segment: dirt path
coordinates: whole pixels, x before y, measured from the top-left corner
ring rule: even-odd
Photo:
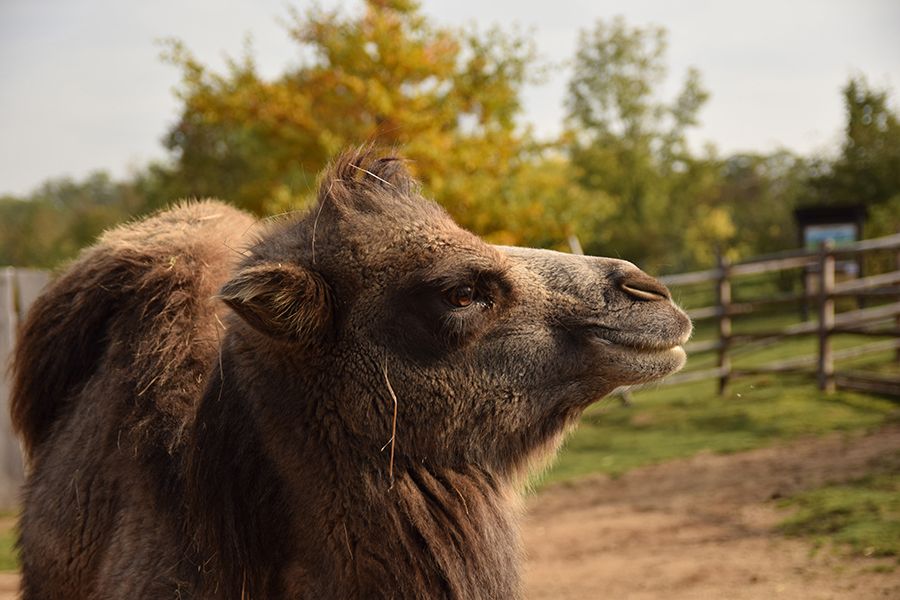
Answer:
[[[781,537],[771,530],[782,516],[770,500],[827,482],[853,479],[884,460],[900,460],[900,427],[892,427],[863,437],[833,436],[732,455],[702,455],[630,472],[617,480],[597,477],[549,489],[529,501],[524,533],[527,552],[526,585],[528,600],[638,600],[849,599],[900,598],[900,567],[881,573],[877,567],[895,564],[893,560],[849,558],[828,550],[813,553],[810,543]],[[0,573],[0,600],[15,599],[17,576]]]
[[[894,560],[850,558],[828,549],[813,553],[810,543],[781,537],[771,530],[783,516],[770,500],[827,482],[845,480],[860,476],[877,464],[900,457],[900,428],[892,427],[863,437],[833,436],[732,455],[702,455],[630,472],[616,481],[602,476],[547,490],[529,502],[525,528],[525,544],[529,558],[526,573],[527,597],[532,600],[557,600],[610,598],[627,600],[726,599],[839,599],[900,598],[900,566],[891,572],[880,572]]]

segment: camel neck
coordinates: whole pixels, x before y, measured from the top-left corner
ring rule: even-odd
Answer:
[[[294,519],[297,559],[283,574],[286,591],[316,590],[319,597],[370,598],[520,598],[518,567],[521,555],[518,531],[518,496],[478,468],[438,469],[398,465],[392,486],[382,473],[336,472],[331,476],[338,481],[316,491],[295,489],[292,495],[305,510]]]
[[[263,394],[247,385],[247,378],[234,377],[235,355],[224,353],[222,363],[223,393],[215,380],[207,395],[204,431],[219,432],[222,439],[202,450],[208,455],[215,448],[233,456],[242,480],[233,482],[230,503],[247,508],[253,522],[235,529],[238,549],[230,565],[252,554],[241,549],[244,545],[263,548],[268,561],[249,575],[255,589],[264,590],[267,598],[514,598],[521,597],[517,564],[521,562],[518,528],[519,496],[509,482],[476,465],[436,466],[397,455],[390,478],[389,447],[381,451],[350,443],[340,429],[344,422],[330,411],[323,388],[315,405],[303,400],[315,384],[301,379],[269,379],[257,383],[269,390]],[[248,448],[233,448],[227,440],[253,438]],[[230,533],[224,537],[214,536],[210,545],[223,546]],[[206,481],[203,489],[214,488],[216,481]],[[230,515],[224,514],[222,522],[231,523]],[[205,460],[220,460],[215,454]]]

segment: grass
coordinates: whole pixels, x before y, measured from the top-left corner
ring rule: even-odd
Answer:
[[[827,540],[847,546],[854,554],[869,556],[893,556],[900,560],[900,454],[897,454],[892,467],[848,483],[829,485],[797,495],[781,502],[782,506],[795,509],[794,514],[785,520],[779,527],[786,535],[810,537],[820,542]]]
[[[10,513],[5,514],[0,514],[0,571],[13,571],[18,569],[18,561],[17,552],[15,548],[16,536],[15,525],[16,515]]]
[[[804,436],[875,428],[889,421],[900,420],[900,410],[895,402],[870,395],[841,391],[829,396],[822,395],[808,378],[800,376],[770,376],[741,380],[732,385],[730,395],[720,398],[712,381],[639,392],[634,395],[631,406],[624,406],[613,397],[588,410],[575,434],[568,440],[555,466],[543,476],[539,485],[560,482],[597,472],[617,476],[632,468],[688,456],[701,452],[728,453],[752,449]]]

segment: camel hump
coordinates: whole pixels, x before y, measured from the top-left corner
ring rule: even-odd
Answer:
[[[10,408],[13,425],[23,442],[27,457],[49,436],[55,422],[63,417],[99,371],[119,373],[133,422],[157,427],[161,419],[175,436],[205,377],[209,356],[216,351],[217,303],[213,298],[253,235],[254,221],[249,215],[215,200],[182,202],[173,208],[103,233],[95,245],[84,250],[33,304],[20,331],[13,362],[13,388]],[[91,401],[117,401],[100,397]]]

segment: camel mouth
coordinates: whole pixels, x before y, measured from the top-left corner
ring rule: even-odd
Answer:
[[[638,354],[644,354],[648,355],[657,354],[663,355],[675,353],[685,354],[684,347],[690,336],[690,330],[661,337],[658,333],[651,334],[641,331],[630,331],[603,325],[594,324],[588,327],[589,336],[595,341],[605,345],[617,347]]]
[[[616,349],[621,353],[645,364],[654,364],[660,366],[665,372],[660,375],[666,375],[678,371],[686,364],[687,358],[687,354],[682,344],[673,345],[665,348],[656,348],[650,349],[646,347],[637,347],[629,345],[620,344],[616,344]]]
[[[654,350],[649,350],[643,349],[639,350],[626,346],[622,346],[626,351],[635,352],[643,357],[652,359],[656,358],[666,362],[675,364],[673,371],[681,370],[687,359],[687,354],[683,345],[675,345],[664,349]]]
[[[617,361],[625,368],[621,374],[629,385],[648,383],[659,380],[679,371],[687,364],[687,354],[682,344],[675,344],[663,347],[657,344],[652,345],[642,344],[616,343],[604,339],[602,342],[607,352],[614,356],[618,355]]]

